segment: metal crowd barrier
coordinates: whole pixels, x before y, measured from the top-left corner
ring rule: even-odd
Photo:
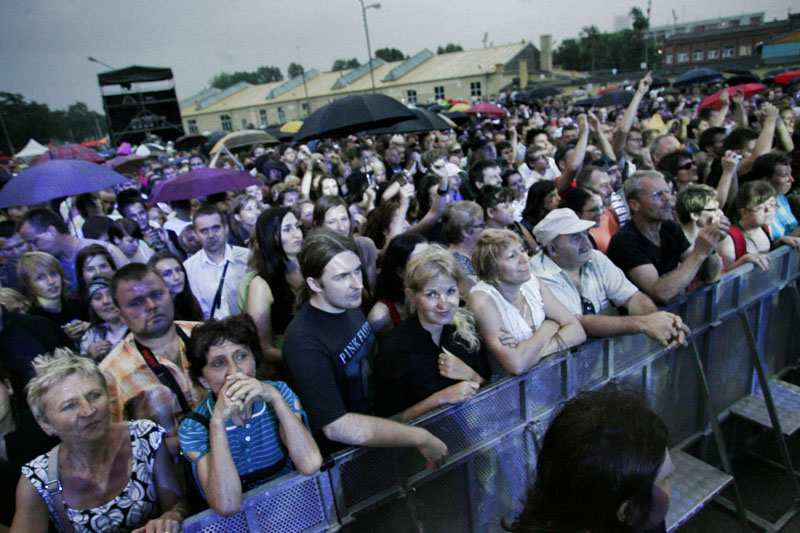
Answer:
[[[614,378],[646,391],[655,410],[661,414],[670,430],[670,448],[680,449],[711,433],[709,414],[692,346],[665,351],[659,344],[641,335],[587,342],[573,352],[551,356],[524,375],[492,383],[467,403],[428,413],[415,422],[431,431],[448,445],[451,456],[444,468],[428,472],[417,450],[352,448],[336,454],[326,469],[308,478],[292,473],[244,494],[241,513],[225,519],[209,510],[189,518],[183,524],[185,532],[294,531],[401,531],[464,532],[500,531],[501,519],[510,520],[519,513],[535,469],[538,442],[555,408],[581,390],[597,388]],[[793,327],[799,317],[793,294],[800,254],[786,247],[772,252],[770,268],[764,272],[747,265],[724,275],[720,281],[677,298],[667,309],[680,314],[692,330],[691,339],[698,348],[716,413],[728,416],[731,405],[757,389],[748,346],[738,311],[745,310],[771,377],[796,364],[798,352]],[[677,526],[699,508],[697,503],[677,502],[673,500],[676,516],[668,517],[668,525]],[[703,485],[701,480],[693,480],[693,489]]]

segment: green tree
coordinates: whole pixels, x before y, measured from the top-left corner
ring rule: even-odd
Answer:
[[[462,46],[457,44],[451,43],[447,43],[446,47],[439,46],[437,49],[437,54],[443,54],[463,51]]]
[[[333,64],[331,71],[339,71],[349,69],[356,68],[360,66],[360,64],[356,58],[353,58],[348,60],[344,59],[336,59]]]
[[[632,26],[633,30],[641,32],[649,29],[649,21],[642,11],[639,7],[632,7],[629,13],[629,16],[632,20]]]
[[[287,72],[290,79],[301,75],[304,71],[303,67],[296,63],[292,62],[289,66]]]
[[[213,77],[210,83],[213,88],[225,89],[242,81],[252,84],[259,84],[282,81],[283,77],[278,67],[272,66],[261,66],[254,71],[237,71],[233,73],[222,72]]]
[[[375,57],[379,58],[387,62],[400,61],[405,59],[404,54],[399,50],[395,48],[387,48],[389,47],[380,49],[375,51]]]
[[[0,91],[0,111],[11,141],[14,153],[9,153],[8,143],[4,138],[0,144],[0,153],[10,156],[22,149],[29,139],[33,138],[44,144],[49,143],[60,144],[66,142],[79,142],[98,136],[98,124],[100,128],[100,133],[104,135],[105,123],[104,116],[90,110],[84,103],[78,102],[72,105],[66,110],[52,110],[45,104],[25,101],[24,95]]]

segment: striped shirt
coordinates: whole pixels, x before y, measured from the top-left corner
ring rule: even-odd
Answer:
[[[226,429],[230,451],[240,477],[265,469],[283,460],[287,455],[287,450],[280,438],[278,419],[271,404],[257,402],[253,404],[253,413],[243,426],[239,427],[229,420],[226,425]],[[198,452],[198,457],[192,463],[192,467],[198,487],[203,491],[197,476],[197,462],[210,451],[210,437],[208,427],[195,420],[187,418],[180,423],[178,433],[181,450],[184,455],[188,452]],[[295,394],[286,383],[279,381],[265,381],[278,390],[293,412],[300,414],[305,422],[306,417]],[[214,409],[215,401],[213,395],[209,395],[194,411],[210,420]],[[287,467],[291,468],[291,462],[287,460]]]

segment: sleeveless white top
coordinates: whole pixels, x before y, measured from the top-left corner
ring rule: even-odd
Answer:
[[[470,293],[481,291],[489,294],[499,311],[503,322],[504,328],[520,342],[530,338],[546,319],[538,281],[535,276],[531,276],[530,280],[523,284],[520,289],[524,299],[531,311],[534,328],[532,329],[524,319],[517,308],[505,299],[495,287],[481,280],[472,287]]]

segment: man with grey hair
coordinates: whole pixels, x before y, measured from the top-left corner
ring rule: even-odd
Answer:
[[[543,250],[531,258],[531,268],[534,275],[549,288],[553,295],[577,317],[587,334],[594,337],[606,337],[642,333],[668,347],[685,342],[685,335],[690,332],[678,315],[658,310],[652,300],[629,281],[621,270],[617,267],[601,252],[592,248],[587,233],[592,225],[591,221],[580,220],[572,209],[561,208],[551,211],[535,226],[533,232]],[[617,306],[626,308],[631,316],[619,316],[616,310]]]
[[[608,250],[608,257],[644,292],[659,304],[664,304],[686,289],[700,272],[702,281],[713,281],[719,274],[722,264],[717,252],[717,245],[725,236],[729,228],[729,223],[725,220],[707,226],[700,231],[693,246],[689,243],[678,224],[673,220],[671,191],[662,174],[655,171],[639,171],[625,182],[624,191],[632,216],[631,220],[612,237]]]
[[[674,135],[666,134],[657,137],[651,141],[649,149],[651,157],[654,167],[657,167],[660,160],[666,155],[680,149],[680,142]]]

